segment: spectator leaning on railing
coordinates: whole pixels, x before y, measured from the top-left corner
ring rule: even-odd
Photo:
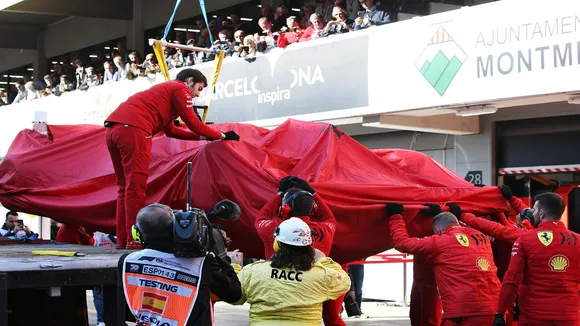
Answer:
[[[263,17],[259,19],[259,25],[262,31],[261,33],[256,33],[254,36],[256,40],[257,50],[260,52],[265,52],[277,46],[277,40],[279,33],[273,29],[273,25],[271,20],[267,17]]]
[[[239,47],[243,46],[243,41],[246,35],[245,31],[243,30],[236,30],[234,34],[234,44],[233,42],[234,48],[234,52],[238,52],[239,51]]]
[[[257,52],[257,43],[255,37],[251,35],[249,35],[244,38],[244,46],[240,47],[238,51],[240,57],[252,57],[256,56]]]
[[[8,105],[8,100],[6,92],[2,90],[0,90],[0,106]]]
[[[348,18],[348,15],[342,7],[336,6],[333,8],[332,15],[334,18],[334,20],[328,22],[324,30],[324,35],[326,36],[336,34],[341,34],[353,31],[354,29],[354,24],[355,24],[354,20]]]
[[[219,39],[218,44],[214,44],[214,47],[218,47],[217,48],[226,52],[226,56],[230,56],[233,54],[234,50],[234,44],[232,44],[229,32],[229,31],[225,29],[221,31],[220,31],[218,35],[219,35]]]
[[[14,103],[20,103],[20,102],[25,100],[26,98],[26,92],[24,86],[24,82],[23,80],[18,80],[20,81],[17,81],[15,87],[16,85],[17,92],[18,92],[13,102]]]
[[[40,98],[40,96],[39,92],[35,87],[34,82],[30,81],[25,84],[25,100],[27,101],[31,101]]]
[[[119,55],[113,58],[114,63],[117,68],[117,70],[114,75],[113,77],[114,81],[116,81],[123,80],[127,78],[127,66],[125,63],[125,61],[122,56]]]
[[[103,83],[108,83],[113,82],[116,80],[114,79],[115,73],[115,67],[111,62],[107,61],[103,64],[104,70]]]
[[[361,6],[365,9],[363,17],[357,17],[355,23],[354,30],[364,29],[373,26],[377,26],[390,23],[391,21],[391,17],[389,13],[385,11],[378,9],[376,4],[376,0],[359,0]]]
[[[66,75],[61,75],[60,78],[60,83],[57,87],[56,93],[55,95],[59,96],[63,93],[73,91],[74,89],[74,83],[73,83],[69,81],[69,77]]]
[[[310,16],[310,21],[311,25],[304,31],[300,38],[300,42],[312,40],[319,38],[324,37],[324,28],[326,24],[323,19],[321,15],[315,13]]]

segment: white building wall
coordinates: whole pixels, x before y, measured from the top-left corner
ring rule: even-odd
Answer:
[[[445,146],[442,142],[441,135],[423,133],[414,140],[416,144],[411,144],[413,132],[392,132],[377,134],[365,134],[361,131],[353,137],[370,149],[391,148],[403,148],[421,151],[445,165],[463,177],[470,171],[482,171],[484,185],[494,185],[496,181],[494,161],[494,131],[493,126],[495,121],[515,120],[580,114],[580,105],[573,105],[563,102],[542,104],[521,106],[501,109],[495,114],[481,116],[480,122],[481,126],[481,133],[477,135],[461,136],[449,136],[452,143]]]

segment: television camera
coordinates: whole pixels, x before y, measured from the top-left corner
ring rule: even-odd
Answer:
[[[224,245],[226,241],[218,230],[222,227],[218,224],[213,224],[209,221],[216,218],[228,221],[237,220],[241,213],[240,207],[235,203],[227,199],[219,201],[212,210],[206,213],[203,209],[195,208],[191,207],[191,186],[192,162],[187,162],[187,202],[185,211],[177,210],[173,210],[174,220],[171,225],[173,237],[174,247],[173,252],[176,257],[203,257],[212,251],[215,255],[223,258],[226,254]],[[133,238],[137,241],[142,241],[140,232],[136,224],[133,228]]]
[[[175,220],[173,224],[173,231],[175,244],[174,253],[175,257],[201,257],[210,252],[215,252],[213,253],[222,257],[224,253],[215,250],[224,248],[219,245],[218,241],[223,242],[221,235],[210,221],[211,219],[218,218],[228,221],[237,220],[241,213],[240,207],[235,203],[226,199],[217,203],[212,210],[207,213],[200,209],[191,207],[191,186],[192,162],[187,162],[187,200],[186,211],[178,211],[174,212]]]

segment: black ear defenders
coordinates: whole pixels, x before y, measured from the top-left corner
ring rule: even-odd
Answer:
[[[290,196],[290,197],[285,204],[284,202],[280,209],[280,215],[284,218],[289,218],[292,211],[294,207],[294,202],[299,198],[305,196],[309,197],[313,197],[313,196],[310,192],[306,191],[298,191]],[[313,205],[312,212],[315,212],[317,209],[317,205],[315,201],[313,201]]]
[[[131,232],[132,233],[132,237],[135,241],[139,242],[143,245],[145,241],[144,240],[137,224],[133,224]],[[173,229],[173,225],[175,218],[175,214],[173,210],[171,210],[170,213],[172,222],[164,229],[166,230],[159,230],[163,232],[161,233],[166,233],[172,230]]]

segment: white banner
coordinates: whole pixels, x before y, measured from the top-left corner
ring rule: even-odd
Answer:
[[[132,81],[121,81],[90,88],[86,91],[76,91],[64,93],[60,97],[51,96],[31,101],[0,107],[0,128],[1,132],[0,143],[0,157],[4,156],[16,135],[24,129],[32,129],[35,116],[46,116],[46,124],[63,125],[88,124],[102,125],[106,117],[121,103],[133,94],[150,88],[157,80],[146,78],[139,78]]]
[[[565,0],[543,1],[535,0],[517,1],[513,0],[490,3],[396,23],[372,33],[369,51],[369,79],[370,111],[388,112],[485,102],[496,100],[574,91],[580,90],[580,11],[580,0]]]

